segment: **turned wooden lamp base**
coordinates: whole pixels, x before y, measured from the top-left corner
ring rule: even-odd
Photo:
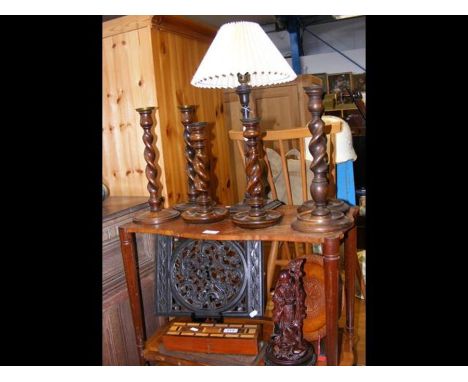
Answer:
[[[223,207],[214,207],[206,211],[201,210],[196,207],[190,209],[183,212],[181,216],[187,223],[198,224],[203,224],[216,222],[225,219],[228,215],[228,210]]]
[[[193,208],[198,207],[198,204],[195,202],[183,202],[185,203],[180,203],[173,206],[171,207],[174,209],[178,211],[183,212]],[[215,200],[214,202],[213,200],[211,205],[214,207],[216,204]]]
[[[248,211],[239,212],[232,216],[233,223],[240,227],[245,228],[252,229],[256,229],[268,227],[277,224],[281,220],[282,216],[280,212],[272,210],[267,210],[263,215],[257,216],[251,216]]]
[[[265,355],[265,365],[270,366],[311,366],[316,365],[317,357],[311,344],[305,355],[299,359],[295,360],[286,360],[278,359],[275,357],[272,344],[270,343],[267,347]]]
[[[250,206],[248,204],[248,200],[244,200],[242,203],[240,203],[227,207],[231,215],[234,215],[241,212],[245,212],[250,210]],[[277,208],[280,206],[286,204],[281,201],[277,199],[273,199],[275,200],[267,200],[264,204],[263,208],[265,211],[268,210],[272,210]]]
[[[175,210],[169,209],[163,209],[159,211],[148,211],[133,218],[133,222],[140,224],[146,224],[153,225],[160,224],[169,220],[177,218],[180,214],[180,212]]]
[[[185,203],[180,203],[173,206],[171,207],[175,210],[180,211],[178,212],[183,212],[192,208],[198,207],[196,202],[183,202]]]
[[[350,206],[342,200],[329,198],[327,201],[327,208],[332,211],[335,211],[345,213],[349,210]],[[299,212],[310,211],[314,209],[315,209],[315,204],[314,200],[311,199],[306,201],[296,210]]]
[[[305,232],[324,233],[340,231],[350,228],[353,224],[353,219],[345,215],[341,212],[331,210],[329,214],[321,216],[317,215],[313,215],[313,209],[298,213],[296,221],[291,224],[292,228],[298,231]]]

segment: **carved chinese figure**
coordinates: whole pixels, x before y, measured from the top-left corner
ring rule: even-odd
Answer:
[[[273,319],[275,326],[274,333],[268,346],[266,352],[266,365],[310,365],[315,364],[316,357],[312,345],[306,341],[303,337],[302,331],[303,321],[306,316],[305,297],[305,293],[302,284],[302,266],[305,259],[295,259],[290,262],[287,270],[280,271],[279,277],[275,289],[273,299],[274,306],[273,313]]]

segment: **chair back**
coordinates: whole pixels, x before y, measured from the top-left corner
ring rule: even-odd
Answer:
[[[264,150],[266,154],[264,158],[268,172],[268,180],[271,190],[271,199],[278,199],[289,205],[300,205],[310,197],[309,187],[314,173],[309,169],[311,161],[306,159],[309,155],[307,143],[312,137],[308,127],[297,127],[295,128],[266,131],[263,137]],[[325,125],[324,131],[327,136],[327,147],[329,162],[329,196],[334,197],[336,193],[336,176],[334,156],[334,134],[341,132],[341,122],[335,122]],[[244,158],[244,140],[242,131],[231,131],[228,132],[230,139],[234,141],[240,154]]]

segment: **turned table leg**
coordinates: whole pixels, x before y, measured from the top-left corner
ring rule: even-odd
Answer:
[[[340,237],[334,238],[325,238],[323,246],[324,263],[325,283],[326,323],[326,346],[327,366],[334,366],[338,365],[338,279],[339,253]]]
[[[345,268],[345,279],[346,301],[346,328],[350,334],[354,334],[354,316],[355,294],[355,285],[356,269],[357,261],[356,263],[357,249],[357,228],[355,224],[347,233],[345,237],[344,246]]]
[[[141,288],[137,265],[138,263],[138,258],[136,248],[136,240],[135,233],[130,233],[123,228],[119,228],[122,256],[128,291],[131,310],[135,333],[140,365],[145,365],[146,362],[143,356],[143,352],[146,338],[144,319]]]

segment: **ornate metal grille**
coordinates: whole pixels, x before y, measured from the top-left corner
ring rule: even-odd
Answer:
[[[159,236],[156,258],[156,294],[155,313],[161,315],[181,315],[214,316],[218,315],[231,316],[246,316],[256,309],[258,315],[263,315],[263,266],[262,245],[260,241],[237,242],[208,240],[176,239],[171,237]]]

